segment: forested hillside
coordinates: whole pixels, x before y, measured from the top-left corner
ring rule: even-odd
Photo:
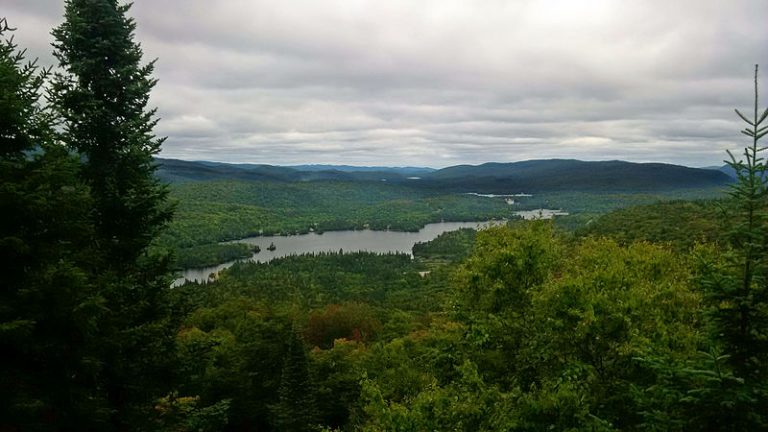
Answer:
[[[711,198],[722,196],[722,188],[680,189],[650,192],[552,192],[514,198],[514,204],[508,204],[505,197],[488,197],[466,194],[440,192],[378,182],[301,182],[241,181],[203,181],[171,184],[170,198],[177,203],[175,219],[160,238],[160,244],[174,249],[178,268],[202,267],[250,256],[250,250],[243,245],[218,243],[258,235],[320,233],[325,231],[359,229],[417,231],[426,224],[443,221],[482,221],[492,219],[515,219],[515,211],[534,210],[545,208],[563,209],[571,214],[567,217],[557,218],[560,225],[575,230],[611,210],[628,206],[680,199]]]
[[[503,201],[474,196],[454,194],[438,194],[407,187],[374,183],[348,182],[292,183],[231,181],[179,183],[171,187],[171,196],[177,203],[175,220],[160,239],[161,244],[174,248],[182,268],[211,265],[250,254],[241,246],[216,244],[222,241],[239,239],[250,236],[276,234],[291,234],[367,228],[381,230],[417,231],[428,223],[444,221],[470,221],[514,218],[514,208]]]
[[[642,241],[661,243],[668,242],[676,248],[688,249],[699,243],[716,243],[724,237],[722,219],[730,202],[724,201],[676,201],[631,207],[615,211],[599,217],[576,231],[581,235],[608,236],[624,244]]]
[[[502,193],[521,192],[533,193],[551,191],[653,191],[673,189],[700,188],[723,185],[731,182],[731,178],[723,173],[717,171],[654,163],[633,163],[621,161],[535,160],[512,163],[488,163],[476,166],[455,166],[436,171],[424,178],[424,187],[441,188],[470,192]]]
[[[332,181],[391,182],[415,188],[447,192],[469,192],[506,194],[526,192],[581,191],[650,192],[679,189],[697,189],[723,185],[732,182],[732,177],[724,172],[666,164],[617,161],[537,160],[512,163],[487,163],[475,166],[465,165],[449,167],[437,170],[392,168],[386,169],[321,166],[306,166],[284,167],[265,165],[216,163],[158,159],[160,167],[158,174],[162,179],[171,182],[179,182],[209,180],[238,180],[295,182],[318,181]]]

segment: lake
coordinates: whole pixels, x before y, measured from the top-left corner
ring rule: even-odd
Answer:
[[[398,253],[411,254],[413,245],[418,242],[424,242],[432,240],[442,233],[463,228],[481,228],[504,221],[488,221],[484,222],[445,222],[428,224],[417,232],[382,231],[366,230],[328,231],[321,234],[312,233],[286,236],[261,236],[242,239],[235,242],[259,246],[261,251],[242,261],[263,262],[268,262],[273,259],[293,255],[334,251],[354,252],[363,251],[382,253]],[[184,270],[180,278],[175,281],[175,286],[188,281],[208,281],[211,274],[231,266],[236,260],[215,266]],[[268,250],[269,244],[274,244],[275,250]]]
[[[365,230],[330,231],[321,234],[313,233],[284,236],[265,236],[251,237],[234,241],[260,247],[261,251],[248,258],[239,261],[268,262],[273,259],[293,255],[334,251],[355,252],[363,251],[381,253],[401,253],[411,255],[413,245],[418,242],[426,242],[434,239],[442,233],[463,228],[479,229],[495,224],[505,223],[502,221],[487,221],[483,222],[446,222],[427,224],[418,232],[381,231]],[[237,261],[232,261],[215,266],[184,270],[173,285],[178,286],[187,281],[209,282],[211,275],[231,266]],[[545,209],[527,212],[515,212],[524,219],[538,218],[550,218],[563,212]],[[267,250],[272,243],[275,247],[274,251]]]

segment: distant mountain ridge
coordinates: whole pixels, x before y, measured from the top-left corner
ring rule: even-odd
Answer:
[[[434,170],[429,168],[403,167],[361,167],[312,165],[293,167],[258,164],[234,164],[204,161],[190,161],[171,159],[156,158],[159,165],[157,174],[162,180],[173,183],[177,182],[223,180],[268,181],[288,182],[297,181],[392,181],[397,182],[406,180],[410,177],[426,174]]]
[[[737,178],[735,170],[730,165],[726,164],[722,166],[707,167],[707,169],[711,169],[720,171],[726,174],[730,177],[735,180]],[[764,177],[768,176],[768,172],[764,176]]]
[[[344,165],[300,165],[291,167],[253,164],[233,164],[201,161],[197,162],[158,158],[158,177],[167,182],[226,180],[294,182],[319,181],[383,181],[419,188],[456,192],[504,193],[581,190],[604,191],[619,191],[634,190],[647,191],[669,189],[709,187],[723,185],[734,181],[729,175],[719,170],[706,169],[659,163],[637,163],[622,161],[584,161],[569,159],[534,160],[506,163],[487,163],[479,165],[459,165],[436,170],[416,167],[356,167]]]
[[[329,171],[352,172],[395,172],[403,175],[412,176],[418,176],[427,174],[436,171],[436,168],[422,167],[412,167],[408,166],[400,167],[370,166],[333,165],[315,164],[310,164],[306,165],[293,165],[287,167],[301,171]]]
[[[569,159],[548,159],[506,163],[487,163],[479,165],[462,165],[450,167],[435,171],[425,178],[425,183],[441,188],[448,188],[466,192],[478,191],[498,193],[517,191],[529,192],[563,190],[652,190],[719,186],[733,181],[725,172],[660,163],[636,163],[616,160],[610,161],[585,161]]]

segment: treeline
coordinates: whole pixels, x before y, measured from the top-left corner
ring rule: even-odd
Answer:
[[[443,233],[433,240],[428,242],[420,242],[415,244],[412,249],[414,257],[422,261],[431,262],[458,262],[468,257],[472,250],[474,245],[476,234],[476,230],[469,228],[463,228],[458,230]]]
[[[208,375],[197,375],[187,393],[198,395],[197,404],[214,406],[227,403],[229,426],[235,429],[310,430],[319,424],[331,429],[384,431],[397,430],[758,430],[766,425],[761,408],[767,381],[762,377],[743,378],[720,342],[722,328],[713,317],[724,306],[713,299],[713,286],[736,270],[728,264],[735,252],[722,235],[697,237],[695,246],[672,230],[662,230],[648,238],[647,228],[688,221],[691,230],[722,225],[719,202],[677,202],[619,210],[594,223],[588,232],[570,233],[557,230],[551,222],[521,222],[477,232],[468,229],[447,233],[414,248],[415,262],[404,255],[344,254],[333,253],[284,258],[269,264],[238,264],[210,286],[187,285],[177,292],[190,310],[179,345],[210,346],[187,360],[194,365],[202,357]],[[238,386],[208,388],[225,376]],[[432,271],[426,276],[418,276],[426,261]],[[656,224],[642,225],[653,214]],[[259,360],[247,360],[257,351]],[[254,323],[273,323],[267,328]],[[247,380],[256,373],[260,380]]]
[[[202,267],[213,266],[222,263],[251,257],[254,251],[250,245],[242,243],[217,243],[195,246],[178,250],[177,249],[174,264],[174,269],[179,270]]]

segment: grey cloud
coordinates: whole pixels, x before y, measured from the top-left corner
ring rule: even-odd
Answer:
[[[674,162],[695,165],[720,164],[726,149],[740,147],[739,125],[731,109],[748,106],[751,99],[751,71],[754,63],[768,63],[768,32],[764,26],[768,5],[764,0],[651,0],[642,2],[613,0],[535,0],[466,2],[457,0],[393,1],[351,0],[297,1],[235,0],[212,2],[200,0],[137,0],[132,10],[147,59],[159,58],[156,71],[159,81],[152,98],[162,118],[156,132],[168,136],[163,157],[283,164],[326,163],[417,165],[443,165],[556,157]],[[61,20],[62,0],[6,0],[3,12],[19,30],[17,40],[45,63],[51,63],[49,30]]]

